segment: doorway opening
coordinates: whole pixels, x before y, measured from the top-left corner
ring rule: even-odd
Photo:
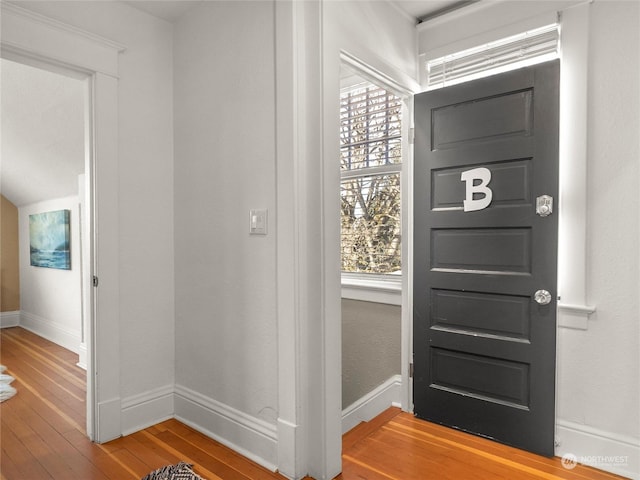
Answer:
[[[406,242],[408,174],[407,166],[410,148],[407,140],[411,115],[410,92],[388,82],[379,74],[351,57],[343,56],[340,73],[340,180],[342,357],[342,429],[344,433],[360,422],[369,420],[392,404],[406,406],[403,393],[403,334],[406,312],[402,292],[406,284]]]
[[[86,372],[90,366],[93,347],[90,334],[93,324],[93,303],[91,283],[93,258],[92,225],[92,189],[91,77],[84,73],[4,52],[1,61],[2,83],[2,195],[15,210],[18,222],[15,240],[19,250],[18,269],[13,285],[17,292],[17,302],[11,307],[16,311],[8,325],[4,321],[2,327],[19,327],[56,344],[73,353],[68,359]],[[92,437],[93,397],[85,376],[75,374],[71,378],[76,386],[86,392],[78,412],[72,412],[76,418],[83,418],[84,434]],[[51,247],[51,240],[61,229],[65,236],[65,250],[58,245]],[[65,256],[64,262],[42,260],[56,253]],[[64,226],[48,220],[64,217]],[[27,336],[20,340],[26,345],[29,341]],[[62,409],[71,407],[61,404],[56,406]],[[55,362],[48,362],[55,369]],[[68,368],[58,373],[67,373]]]
[[[555,420],[555,378],[558,218],[551,201],[558,198],[559,88],[559,61],[554,61],[416,95],[414,262],[414,407],[418,417],[547,456],[553,456]]]

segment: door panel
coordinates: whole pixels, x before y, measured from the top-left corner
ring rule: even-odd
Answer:
[[[416,128],[415,143],[414,254],[414,407],[416,416],[545,455],[552,455],[555,417],[555,366],[557,213],[543,217],[536,214],[536,198],[546,194],[558,199],[558,62],[551,62],[415,96]],[[534,300],[535,291],[543,289],[551,293],[551,302],[543,306]]]
[[[499,162],[489,163],[488,165],[492,173],[491,183],[494,193],[492,202],[493,206],[531,205],[533,201],[531,197],[532,165],[532,158],[526,159],[516,159]],[[465,193],[465,184],[460,180],[462,172],[471,169],[474,165],[466,165],[459,167],[445,168],[432,171],[432,210],[457,209],[462,210]]]
[[[457,228],[431,229],[431,271],[451,271],[455,273],[480,273],[529,274],[531,270],[531,228],[504,227],[500,228]]]
[[[431,378],[431,388],[437,388],[446,391],[497,403],[507,403],[512,405],[527,408],[529,396],[529,371],[528,364],[524,363],[475,354],[437,348],[431,348],[432,373]]]
[[[532,90],[521,92],[511,92],[506,94],[485,98],[461,102],[437,108],[432,111],[433,147],[438,150],[463,147],[477,143],[501,139],[512,136],[525,136],[530,135],[532,126]]]
[[[504,295],[435,289],[431,289],[431,307],[430,328],[434,330],[449,331],[464,334],[491,338],[496,336],[517,339],[524,341],[530,341],[530,314],[529,309],[530,297],[526,296]]]

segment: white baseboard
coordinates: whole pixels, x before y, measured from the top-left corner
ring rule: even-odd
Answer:
[[[122,410],[121,415],[122,435],[125,436],[174,417],[174,385],[167,385],[162,387],[123,399],[121,405]]]
[[[87,370],[87,357],[88,353],[87,348],[87,344],[83,342],[82,341],[79,345],[78,350],[79,359],[76,365],[85,370]]]
[[[4,328],[15,327],[20,325],[20,311],[12,311],[10,312],[0,312],[0,328]]]
[[[304,465],[302,455],[301,441],[304,441],[300,438],[302,431],[299,425],[280,418],[277,419],[277,429],[278,449],[279,453],[278,460],[278,473],[289,479],[299,479],[305,476],[306,472],[301,471]]]
[[[97,408],[97,427],[95,433],[95,441],[98,443],[104,443],[118,438],[122,436],[121,421],[121,398],[112,398],[112,399],[104,401],[98,403]]]
[[[576,457],[577,462],[632,479],[640,480],[640,439],[624,436],[576,423],[559,419],[556,423],[556,438],[559,443],[555,451],[556,456],[572,455]]]
[[[20,311],[20,326],[75,353],[79,353],[79,348],[81,337],[79,329],[73,329],[69,327],[28,312]]]
[[[278,459],[278,439],[276,426],[228,406],[181,385],[175,385],[175,418],[180,421],[223,444],[272,471],[276,471]]]
[[[402,379],[401,375],[394,375],[384,383],[343,410],[342,415],[342,430],[343,434],[350,430],[360,423],[368,421],[375,417],[391,406],[399,406],[401,402],[401,393]]]

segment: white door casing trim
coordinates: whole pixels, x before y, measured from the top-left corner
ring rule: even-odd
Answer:
[[[402,98],[402,139],[401,210],[403,230],[402,239],[402,274],[397,284],[358,279],[355,283],[343,274],[341,276],[342,298],[351,298],[364,301],[381,302],[401,306],[401,335],[400,396],[399,405],[405,411],[413,411],[412,383],[410,377],[410,366],[412,362],[413,298],[412,294],[413,284],[413,168],[414,164],[413,147],[413,95],[419,91],[419,86],[416,81],[396,70],[389,68],[385,71],[379,70],[385,64],[370,57],[366,60],[377,63],[377,67],[368,64],[357,56],[340,48],[340,63],[350,67],[363,77],[378,85],[384,86]],[[327,128],[327,131],[338,131],[337,119],[334,128]],[[378,290],[372,291],[372,286]]]
[[[87,433],[90,439],[101,443],[120,436],[120,369],[119,340],[118,232],[117,195],[118,157],[118,55],[126,49],[121,44],[15,5],[3,2],[1,6],[2,19],[1,40],[3,58],[88,80],[89,113],[86,123],[88,151],[85,173],[92,183],[89,204],[93,221],[90,227],[88,246],[92,260],[91,274],[100,277],[100,290],[93,288],[89,301],[93,307],[93,318],[86,324],[89,352],[87,374]]]
[[[20,56],[42,61],[49,65],[65,66],[72,70],[79,70],[86,73],[100,73],[118,78],[118,54],[126,50],[124,45],[86,31],[69,24],[64,23],[10,3],[2,2],[1,10],[2,14],[2,42],[3,58],[8,58],[7,54],[17,52]]]
[[[589,23],[590,3],[584,3],[561,11],[561,37],[560,122],[560,193],[558,267],[558,327],[587,330],[589,317],[597,309],[587,304],[586,281],[587,267],[586,263],[587,221],[587,142],[588,94],[587,89],[589,40]]]
[[[276,200],[277,301],[278,337],[278,405],[277,433],[278,443],[278,469],[288,478],[300,478],[305,474],[302,405],[302,390],[301,355],[298,349],[301,340],[299,310],[299,247],[296,236],[299,193],[295,179],[295,154],[297,147],[297,112],[298,108],[296,64],[294,6],[291,2],[275,2],[276,112]]]
[[[307,474],[319,479],[334,478],[341,471],[341,418],[340,293],[339,271],[336,266],[327,266],[327,258],[333,258],[332,248],[338,250],[339,233],[333,226],[335,216],[326,217],[336,199],[329,195],[326,177],[333,174],[335,164],[333,159],[325,160],[324,111],[323,93],[325,89],[323,71],[323,4],[319,1],[300,2],[287,0],[275,2],[276,39],[276,130],[277,274],[278,348],[278,469],[285,477],[299,479]]]

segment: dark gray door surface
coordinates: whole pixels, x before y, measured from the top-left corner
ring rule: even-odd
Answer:
[[[414,409],[417,416],[549,457],[554,453],[555,365],[556,333],[559,63],[555,61],[417,95],[415,99],[414,333]],[[545,195],[553,198],[553,205],[541,198]]]

